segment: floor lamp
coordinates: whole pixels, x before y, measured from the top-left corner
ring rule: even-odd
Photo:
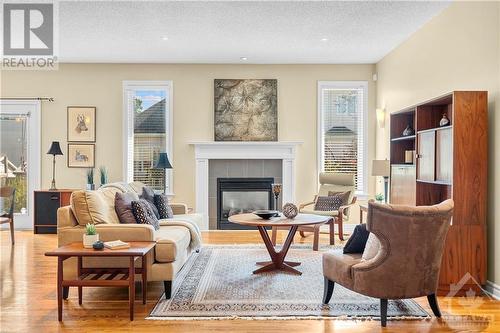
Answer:
[[[390,173],[390,161],[386,159],[384,160],[373,160],[372,163],[372,176],[380,176],[384,178],[384,199],[385,203],[387,203],[388,193],[388,185]]]

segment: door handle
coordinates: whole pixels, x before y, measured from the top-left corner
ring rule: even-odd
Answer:
[[[51,196],[50,199],[53,200],[59,200],[59,197],[57,196]]]

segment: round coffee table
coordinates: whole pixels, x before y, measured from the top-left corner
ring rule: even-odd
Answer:
[[[302,273],[294,268],[293,267],[300,265],[300,262],[285,261],[285,258],[298,227],[305,225],[310,225],[326,223],[331,217],[308,214],[299,214],[293,219],[289,219],[285,217],[277,217],[267,220],[262,219],[254,214],[250,213],[248,214],[239,214],[230,216],[228,220],[233,223],[248,226],[253,226],[257,227],[264,242],[271,258],[271,261],[257,262],[258,265],[263,265],[265,266],[253,271],[253,274],[276,270],[282,270],[301,275]],[[277,252],[266,230],[266,227],[274,227],[272,226],[290,227],[290,229],[286,239],[280,251]]]

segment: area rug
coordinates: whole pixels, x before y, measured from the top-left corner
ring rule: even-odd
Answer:
[[[184,319],[194,320],[199,319],[232,319],[236,318],[253,319],[272,319],[351,318],[364,318],[379,317],[379,300],[355,293],[337,284],[329,305],[322,305],[323,281],[321,257],[323,251],[312,251],[311,246],[295,245],[289,250],[287,260],[302,262],[297,268],[304,274],[300,276],[278,271],[254,275],[252,271],[257,268],[255,262],[269,260],[269,256],[264,246],[254,245],[232,245],[230,246],[205,246],[200,252],[193,255],[183,268],[175,280],[171,299],[167,300],[162,296],[147,319],[179,320]],[[389,301],[388,316],[401,319],[420,319],[428,317],[428,313],[413,300]],[[342,251],[339,246],[332,251]]]

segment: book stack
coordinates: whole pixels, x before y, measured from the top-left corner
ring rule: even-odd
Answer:
[[[109,249],[116,250],[121,249],[125,249],[130,248],[130,244],[122,241],[121,240],[118,240],[114,241],[104,242],[104,247]]]

